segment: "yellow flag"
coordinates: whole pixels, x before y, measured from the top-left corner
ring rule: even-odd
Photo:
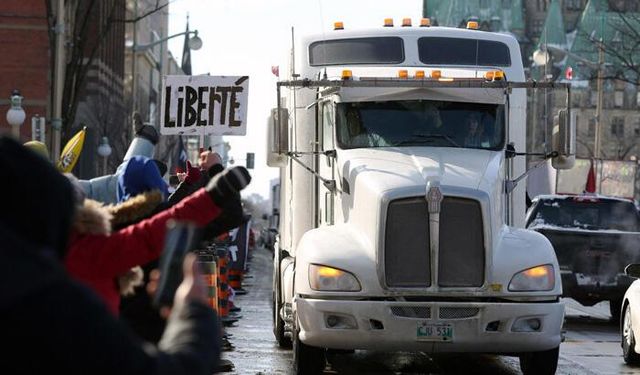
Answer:
[[[71,172],[75,165],[79,157],[83,147],[86,131],[86,127],[82,127],[84,128],[80,131],[69,140],[65,146],[62,152],[57,166],[59,170],[63,173],[67,173]]]

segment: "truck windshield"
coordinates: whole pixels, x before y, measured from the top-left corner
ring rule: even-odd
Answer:
[[[532,220],[532,225],[549,225],[561,227],[568,227],[585,229],[590,230],[615,230],[636,232],[640,231],[640,223],[637,211],[634,204],[631,202],[604,199],[580,200],[568,198],[564,199],[545,199],[539,203],[535,215]]]
[[[472,148],[494,150],[502,149],[504,142],[504,105],[424,100],[408,100],[404,101],[365,102],[338,103],[337,108],[336,125],[337,139],[339,147],[345,149],[369,147],[386,147],[419,146]]]

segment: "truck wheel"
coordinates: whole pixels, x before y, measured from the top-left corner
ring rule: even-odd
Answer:
[[[285,325],[284,320],[280,318],[279,311],[278,302],[276,298],[276,290],[273,293],[272,305],[273,313],[273,319],[274,335],[278,344],[282,348],[291,348],[292,344],[291,340],[285,336]]]
[[[627,305],[624,311],[624,316],[622,319],[623,322],[622,327],[622,340],[623,355],[624,361],[628,364],[632,365],[636,365],[640,364],[640,356],[634,349],[636,344],[634,334],[632,329],[631,316],[631,312],[630,307],[631,306]]]
[[[559,354],[559,347],[545,351],[526,353],[520,354],[520,368],[524,375],[552,375],[556,372]]]
[[[609,308],[611,316],[610,322],[614,323],[619,323],[621,318],[621,310],[622,300],[610,300],[609,303]]]
[[[280,348],[291,348],[291,340],[285,336],[285,322],[280,316],[279,312],[281,307],[280,294],[280,270],[279,257],[274,257],[273,276],[272,306],[273,328],[274,336]]]
[[[298,326],[297,317],[293,316],[296,326],[294,330],[293,347],[293,351],[294,373],[297,375],[311,375],[322,374],[326,366],[325,349],[308,346],[300,341],[298,335],[299,330]]]

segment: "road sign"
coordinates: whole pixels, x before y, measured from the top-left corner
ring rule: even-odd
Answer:
[[[164,87],[162,99],[161,134],[166,135],[246,135],[246,127],[249,80],[249,76],[214,76],[203,75],[199,76],[166,76],[164,80]]]

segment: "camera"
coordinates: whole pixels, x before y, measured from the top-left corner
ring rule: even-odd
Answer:
[[[154,303],[156,307],[168,306],[172,306],[175,293],[183,278],[183,264],[184,258],[188,251],[192,251],[195,244],[197,244],[196,238],[196,227],[194,223],[171,220],[167,222],[167,229],[164,248],[160,258],[159,268],[160,274],[160,278],[158,284],[158,288],[154,297]]]

